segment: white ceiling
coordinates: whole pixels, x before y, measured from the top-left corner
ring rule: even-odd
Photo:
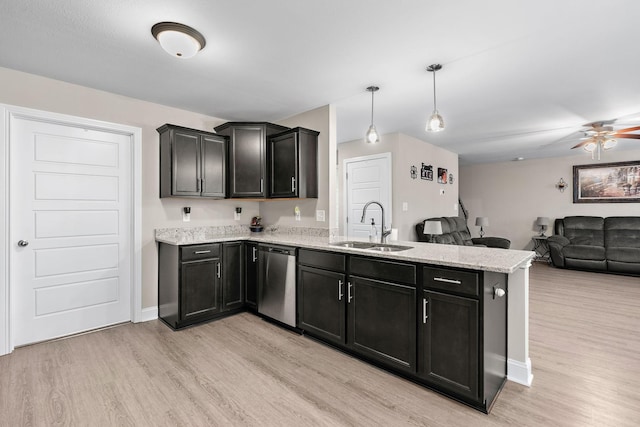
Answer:
[[[0,66],[32,73],[234,121],[276,121],[326,104],[336,104],[339,143],[363,137],[370,120],[371,97],[364,89],[373,83],[381,87],[375,96],[375,123],[380,133],[402,132],[459,154],[461,164],[510,160],[520,156],[527,158],[572,155],[570,148],[579,141],[581,125],[588,122],[623,117],[616,125],[640,124],[640,29],[640,3],[636,0],[455,0],[134,0],[1,0],[0,5]],[[194,58],[181,60],[165,54],[150,33],[153,23],[173,20],[197,28],[208,40],[205,49]],[[432,108],[432,74],[424,70],[431,63],[444,64],[437,74],[438,108],[445,119],[446,131],[428,135],[423,128]],[[640,148],[640,140],[620,140],[617,149]]]

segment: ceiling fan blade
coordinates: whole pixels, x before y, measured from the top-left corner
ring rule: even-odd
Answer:
[[[640,134],[615,134],[611,136],[614,138],[623,138],[636,139],[640,139]]]
[[[617,130],[615,132],[616,135],[623,133],[630,132],[638,130],[640,130],[640,126],[635,126],[631,127]]]
[[[573,149],[578,148],[586,145],[589,143],[593,142],[593,139],[591,138],[584,140],[572,147],[570,148]]]

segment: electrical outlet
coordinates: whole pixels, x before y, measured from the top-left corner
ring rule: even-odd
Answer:
[[[455,202],[453,208],[456,213],[458,210],[458,204],[456,203]]]
[[[182,214],[182,218],[183,222],[190,222],[191,207],[183,207]]]
[[[316,221],[321,222],[325,222],[325,211],[323,210],[316,210]]]
[[[295,221],[301,221],[301,214],[300,210],[298,206],[297,205],[294,209],[295,219]]]
[[[241,215],[242,209],[241,207],[236,207],[234,213],[234,220],[239,221],[241,219]]]
[[[402,205],[402,211],[407,212],[408,210],[408,202],[403,202]]]

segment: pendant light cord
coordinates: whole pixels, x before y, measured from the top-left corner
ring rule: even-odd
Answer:
[[[433,88],[434,106],[434,111],[437,111],[436,96],[436,71],[434,68],[433,73]]]
[[[371,116],[371,125],[373,125],[373,121],[374,107],[374,92],[372,89],[371,93],[372,95],[372,99]]]

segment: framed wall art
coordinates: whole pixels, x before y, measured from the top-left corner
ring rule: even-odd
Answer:
[[[447,169],[445,168],[440,168],[439,166],[438,171],[438,183],[445,184],[449,183],[448,182]]]
[[[426,180],[433,181],[433,169],[432,165],[425,165],[425,163],[422,163],[421,170],[421,179]]]
[[[623,162],[573,166],[573,203],[640,203],[640,160]]]

